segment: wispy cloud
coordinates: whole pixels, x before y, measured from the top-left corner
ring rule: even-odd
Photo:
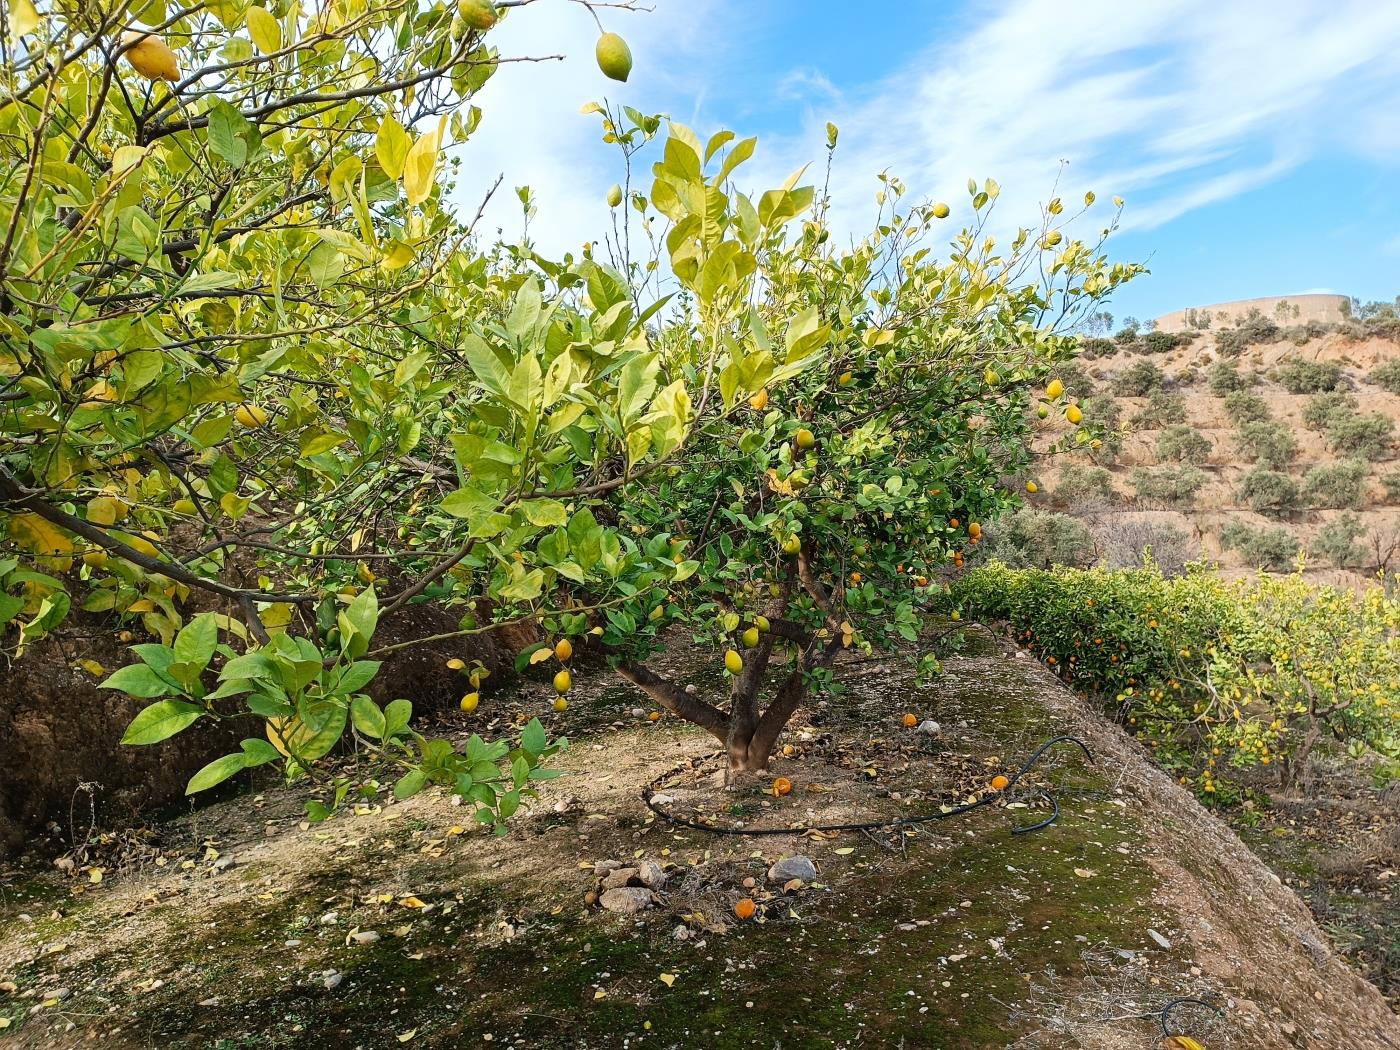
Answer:
[[[1092,188],[1103,201],[1117,193],[1129,199],[1126,224],[1143,230],[1274,181],[1307,161],[1340,151],[1400,161],[1400,3],[1369,0],[1076,0],[975,0],[955,31],[903,52],[907,58],[878,78],[857,82],[850,69],[814,69],[797,54],[744,53],[782,100],[784,126],[739,126],[763,139],[749,182],[764,187],[823,155],[827,119],[841,125],[841,144],[832,176],[838,220],[860,229],[882,169],[898,174],[917,195],[948,199],[957,209],[967,177],[995,176],[1004,188],[1002,211],[1012,221],[1032,220],[1053,185],[1069,200]],[[597,124],[576,114],[580,103],[605,92],[648,109],[667,99],[675,117],[711,130],[729,115],[709,111],[709,78],[732,90],[743,64],[716,58],[744,45],[728,36],[744,19],[746,0],[658,0],[654,14],[631,16],[612,11],[639,56],[634,81],[623,88],[601,79],[592,62],[593,26],[572,3],[525,8],[509,19],[494,41],[505,54],[569,53],[564,63],[504,68],[483,94],[484,125],[463,152],[463,207],[471,205],[470,191],[504,171],[508,188],[529,181],[541,203],[534,231],[543,245],[566,249],[598,234],[607,216],[601,198],[617,174],[616,162],[597,145]],[[509,207],[493,209],[492,218],[518,229]]]

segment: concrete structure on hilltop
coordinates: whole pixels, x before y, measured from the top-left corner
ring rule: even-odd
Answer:
[[[1343,322],[1349,315],[1350,300],[1347,296],[1334,294],[1303,294],[1288,296],[1258,298],[1185,309],[1157,317],[1155,324],[1157,330],[1167,332],[1181,332],[1230,327],[1242,321],[1254,311],[1282,326],[1313,322],[1332,324]]]

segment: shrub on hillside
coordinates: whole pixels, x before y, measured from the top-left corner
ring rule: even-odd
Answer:
[[[1054,500],[1063,505],[1082,505],[1086,503],[1111,502],[1115,497],[1111,476],[1107,469],[1079,464],[1072,464],[1065,467],[1053,492]]]
[[[1089,359],[1114,355],[1118,350],[1118,346],[1113,340],[1100,337],[1081,337],[1082,356]]]
[[[1309,547],[1336,568],[1349,569],[1364,566],[1369,552],[1356,541],[1366,534],[1357,516],[1349,511],[1326,523]]]
[[[1064,396],[1072,400],[1082,401],[1095,395],[1099,384],[1078,361],[1068,361],[1057,366],[1055,377],[1059,378],[1064,388]],[[1103,418],[1091,415],[1090,418],[1100,423],[1104,422]]]
[[[1197,430],[1189,426],[1178,424],[1170,426],[1159,433],[1156,443],[1158,458],[1164,461],[1194,464],[1206,463],[1213,448],[1212,442]]]
[[[1249,422],[1267,420],[1271,418],[1271,413],[1266,403],[1259,397],[1244,390],[1238,390],[1228,394],[1223,401],[1227,415],[1237,427]]]
[[[1218,397],[1224,397],[1233,391],[1246,390],[1254,381],[1252,374],[1242,373],[1236,365],[1221,359],[1213,365],[1209,374],[1209,386],[1211,393]]]
[[[1161,389],[1163,384],[1163,374],[1157,366],[1148,360],[1139,360],[1119,372],[1113,378],[1113,391],[1122,396],[1143,397]]]
[[[1278,325],[1261,314],[1256,309],[1232,328],[1217,330],[1214,337],[1217,350],[1224,356],[1235,357],[1243,353],[1249,346],[1276,341],[1279,337],[1280,331]]]
[[[1183,574],[1190,563],[1199,557],[1199,548],[1186,532],[1147,515],[1119,514],[1105,524],[1098,538],[1104,564],[1111,568],[1137,568],[1142,566],[1145,557],[1149,557],[1167,578]]]
[[[1296,451],[1296,444],[1290,430],[1281,423],[1271,420],[1245,422],[1236,433],[1236,448],[1241,454],[1263,467],[1277,471],[1286,469]]]
[[[1146,353],[1164,353],[1190,344],[1193,337],[1187,333],[1171,333],[1160,331],[1151,331],[1141,338],[1140,342]]]
[[[1381,476],[1380,480],[1385,492],[1386,501],[1392,503],[1400,502],[1400,471],[1392,471]]]
[[[1247,473],[1241,480],[1237,496],[1245,505],[1256,512],[1274,514],[1287,513],[1297,508],[1299,499],[1299,488],[1291,477],[1284,473],[1263,468],[1257,468]]]
[[[1368,377],[1370,381],[1391,393],[1400,394],[1400,357],[1387,362],[1372,370]]]
[[[1150,505],[1168,507],[1177,507],[1189,502],[1207,481],[1207,475],[1197,467],[1186,465],[1154,469],[1138,468],[1131,474],[1131,484],[1139,502]]]
[[[1359,509],[1364,506],[1366,482],[1369,472],[1368,463],[1360,460],[1349,460],[1339,463],[1319,465],[1309,470],[1303,480],[1301,494],[1303,502],[1308,506],[1322,508],[1346,508]]]
[[[1342,379],[1341,366],[1335,362],[1325,361],[1314,361],[1296,357],[1286,359],[1276,367],[1274,377],[1291,394],[1313,394],[1336,390]]]
[[[1229,522],[1220,534],[1221,546],[1237,550],[1247,563],[1255,567],[1273,571],[1284,571],[1291,567],[1301,548],[1298,540],[1289,529],[1281,526],[1254,529],[1240,522]]]
[[[1329,446],[1334,452],[1357,455],[1369,460],[1379,460],[1389,453],[1394,423],[1392,419],[1380,413],[1362,415],[1353,413],[1336,413],[1329,420],[1326,431],[1326,439]]]
[[[1358,407],[1357,399],[1345,391],[1330,391],[1312,396],[1306,403],[1302,413],[1302,419],[1305,426],[1309,429],[1326,432],[1334,416],[1341,414],[1353,415]]]
[[[1315,321],[1308,321],[1300,324],[1287,327],[1280,332],[1280,338],[1299,346],[1320,338],[1336,330],[1336,325]]]
[[[1079,520],[1066,514],[1022,508],[989,528],[988,556],[1014,567],[1049,568],[1056,565],[1083,566],[1090,564],[1095,558],[1095,544],[1087,527]]]
[[[1187,416],[1185,399],[1181,394],[1158,391],[1151,394],[1146,402],[1132,418],[1131,423],[1138,429],[1156,429],[1186,422]]]

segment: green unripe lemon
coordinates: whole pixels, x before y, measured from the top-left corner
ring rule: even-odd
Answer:
[[[771,626],[768,620],[765,616],[759,615],[754,618],[755,627],[762,632],[767,632]]]
[[[600,36],[595,49],[596,59],[600,69],[608,78],[626,83],[632,67],[632,57],[630,49],[623,38],[616,33],[608,32]]]
[[[622,203],[623,195],[620,185],[614,184],[608,192],[607,199],[609,207],[616,208]]]
[[[782,542],[782,549],[785,554],[792,555],[796,555],[801,550],[801,540],[796,536],[790,536]]]
[[[458,0],[458,11],[463,21],[472,28],[479,31],[485,31],[493,28],[499,19],[499,15],[493,3],[488,0]]]

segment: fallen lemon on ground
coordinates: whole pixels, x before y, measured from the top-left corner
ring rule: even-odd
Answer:
[[[740,900],[735,904],[734,909],[735,915],[741,920],[747,920],[752,918],[756,911],[756,907],[755,903],[751,898],[745,897]]]
[[[991,786],[994,791],[1004,791],[1009,785],[1009,780],[1006,776],[998,774],[991,779]]]
[[[479,703],[479,692],[473,691],[463,696],[460,702],[460,709],[466,712],[471,712],[476,710]]]
[[[902,718],[902,724],[907,728],[914,728],[918,723],[918,718],[912,713],[906,713]]]
[[[554,711],[561,713],[567,710],[568,706],[568,702],[562,695],[554,699],[553,706]]]
[[[774,780],[772,788],[774,795],[779,797],[789,795],[792,791],[793,786],[791,780],[785,777],[779,777]]]

